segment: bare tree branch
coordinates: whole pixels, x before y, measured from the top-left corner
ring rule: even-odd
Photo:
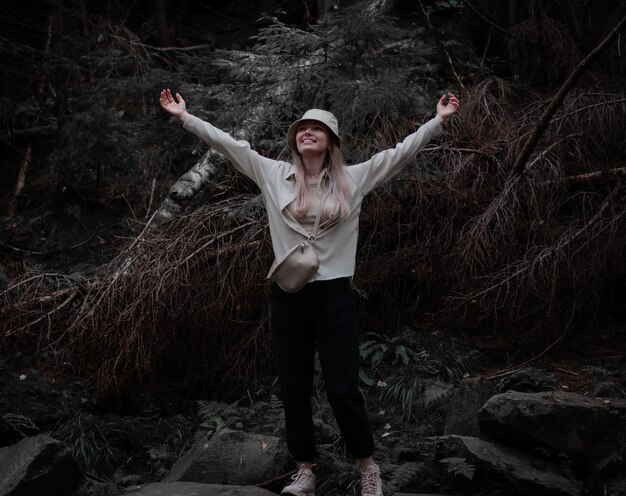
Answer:
[[[624,16],[603,40],[578,64],[554,96],[538,122],[532,134],[529,138],[518,156],[514,165],[510,173],[510,177],[521,175],[525,172],[527,162],[534,149],[547,128],[551,119],[578,78],[588,66],[608,45],[620,32],[626,24],[626,16]]]

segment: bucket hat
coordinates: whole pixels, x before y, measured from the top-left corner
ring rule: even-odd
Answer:
[[[338,122],[335,116],[330,112],[319,109],[311,109],[306,111],[302,117],[291,124],[287,133],[287,139],[289,147],[294,151],[297,151],[296,140],[296,136],[298,125],[303,121],[311,120],[319,122],[325,125],[337,139],[340,144],[341,140],[338,130]]]

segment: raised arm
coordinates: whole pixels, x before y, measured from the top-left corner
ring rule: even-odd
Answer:
[[[166,112],[180,120],[185,128],[195,134],[228,159],[234,167],[249,177],[260,187],[265,183],[265,179],[276,166],[278,162],[259,155],[256,151],[252,150],[248,142],[241,140],[236,140],[231,136],[207,122],[187,112],[185,101],[180,94],[176,93],[176,100],[169,89],[163,89],[160,94],[160,105]]]
[[[442,133],[442,126],[458,109],[459,101],[451,92],[440,98],[437,105],[437,115],[393,148],[380,152],[367,161],[348,168],[350,174],[355,180],[365,195],[382,184],[401,171],[408,162],[435,137]]]

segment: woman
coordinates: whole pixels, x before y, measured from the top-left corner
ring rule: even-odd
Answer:
[[[379,153],[366,162],[346,167],[342,160],[337,119],[329,112],[317,109],[309,110],[289,127],[286,140],[293,153],[293,164],[264,157],[253,151],[247,142],[238,140],[187,112],[183,98],[167,89],[160,93],[160,103],[163,109],[183,122],[184,126],[228,158],[237,169],[252,179],[261,189],[266,205],[275,260],[281,260],[298,244],[314,238],[314,249],[319,259],[319,268],[310,281],[298,291],[290,293],[273,283],[271,298],[271,328],[284,404],[288,447],[299,469],[292,483],[283,489],[282,494],[309,496],[314,495],[315,477],[311,470],[315,451],[311,405],[313,377],[314,343],[317,347],[328,397],[348,450],[360,462],[362,496],[382,496],[380,472],[373,459],[373,437],[358,384],[359,357],[357,320],[349,279],[354,274],[360,208],[365,195],[400,171],[430,140],[441,132],[441,127],[456,111],[460,103],[451,92],[441,97],[437,105],[437,115],[394,148]]]

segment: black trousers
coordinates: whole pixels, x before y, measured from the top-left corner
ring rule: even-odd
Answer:
[[[271,326],[285,411],[287,438],[290,453],[296,461],[311,461],[315,454],[311,401],[314,372],[314,346],[317,344],[327,395],[348,450],[356,458],[363,458],[373,455],[373,437],[365,408],[363,396],[358,388],[359,364],[359,345],[357,319],[353,297],[348,277],[323,281],[314,281],[295,293],[287,293],[273,283],[271,299]]]

